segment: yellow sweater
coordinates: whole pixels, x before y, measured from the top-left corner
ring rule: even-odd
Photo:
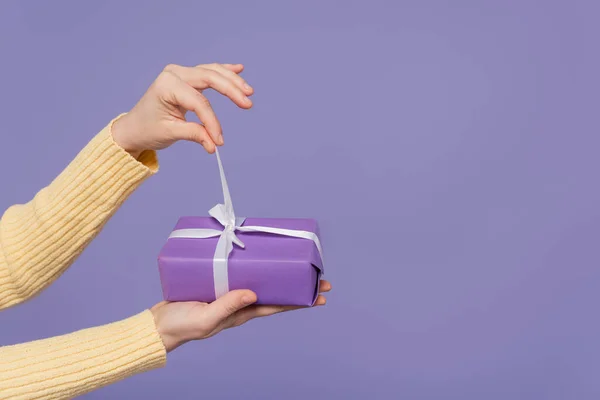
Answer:
[[[63,172],[48,186],[37,193],[28,204],[11,206],[0,219],[0,309],[18,304],[36,295],[61,275],[99,232],[106,222],[129,195],[148,177],[157,171],[158,164],[155,152],[145,152],[136,160],[115,143],[110,132],[111,121],[77,156]],[[146,311],[124,320],[103,326],[83,330],[63,336],[0,348],[0,399],[60,399],[71,398],[137,373],[161,366],[166,362],[166,352],[150,311]]]

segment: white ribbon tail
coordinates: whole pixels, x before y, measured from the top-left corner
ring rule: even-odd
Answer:
[[[262,232],[281,235],[284,236],[302,238],[312,240],[315,244],[318,250],[321,257],[321,261],[323,262],[323,251],[318,236],[314,232],[299,230],[295,230],[279,228],[259,226],[239,226],[235,228],[241,232]]]
[[[231,197],[220,156],[217,148],[215,152],[217,158],[219,170],[222,186],[224,202],[224,211],[226,219],[227,219],[225,224],[222,225],[226,226],[228,224],[235,224],[235,215],[234,211]]]
[[[174,231],[170,234],[169,238],[207,238],[216,237],[221,235],[222,231],[214,229],[179,229]]]

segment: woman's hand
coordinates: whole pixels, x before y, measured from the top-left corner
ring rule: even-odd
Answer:
[[[142,151],[163,149],[180,140],[187,140],[199,143],[210,153],[215,152],[215,145],[223,145],[223,139],[221,126],[207,98],[202,94],[203,90],[211,88],[228,97],[241,108],[248,109],[252,107],[252,101],[247,97],[253,94],[253,90],[240,75],[243,69],[242,64],[209,64],[193,67],[187,67],[176,65],[167,66],[132,110],[115,122],[112,128],[112,134],[116,143],[137,158]],[[185,116],[188,110],[197,115],[202,124],[186,121]]]
[[[254,318],[268,316],[278,313],[306,307],[253,305],[257,299],[255,294],[249,290],[234,290],[221,297],[212,303],[188,302],[162,302],[153,307],[150,311],[153,313],[156,325],[167,351],[171,351],[189,341],[209,338],[223,330],[241,325]],[[320,286],[320,293],[331,291],[331,285],[328,281],[322,280]],[[326,301],[324,295],[319,295],[315,305],[320,306],[324,305]]]

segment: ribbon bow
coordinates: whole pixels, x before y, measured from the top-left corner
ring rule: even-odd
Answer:
[[[219,237],[213,259],[213,269],[215,293],[215,298],[218,298],[229,292],[228,265],[228,258],[233,249],[233,244],[245,249],[244,243],[236,236],[235,232],[261,232],[312,240],[316,245],[322,260],[323,256],[322,249],[318,236],[313,232],[261,226],[242,226],[246,218],[235,216],[234,210],[222,163],[218,150],[215,151],[218,163],[224,199],[224,204],[218,204],[209,210],[209,215],[214,218],[223,226],[223,230],[203,228],[193,229],[180,229],[172,232],[168,238],[192,238],[199,239]]]

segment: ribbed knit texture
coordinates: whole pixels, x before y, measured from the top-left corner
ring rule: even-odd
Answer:
[[[149,310],[122,321],[53,338],[0,348],[0,399],[69,399],[140,372],[162,366],[165,361],[165,350],[160,337],[156,331],[153,316]]]
[[[61,275],[100,231],[104,225],[128,196],[148,177],[158,170],[158,164],[155,152],[145,152],[136,160],[115,143],[110,132],[113,121],[91,141],[50,185],[38,192],[29,203],[10,207],[0,219],[0,309],[16,305],[37,294]],[[163,365],[166,360],[166,352],[149,310],[126,320],[54,338],[0,348],[0,399],[61,399],[73,397],[139,372]]]

